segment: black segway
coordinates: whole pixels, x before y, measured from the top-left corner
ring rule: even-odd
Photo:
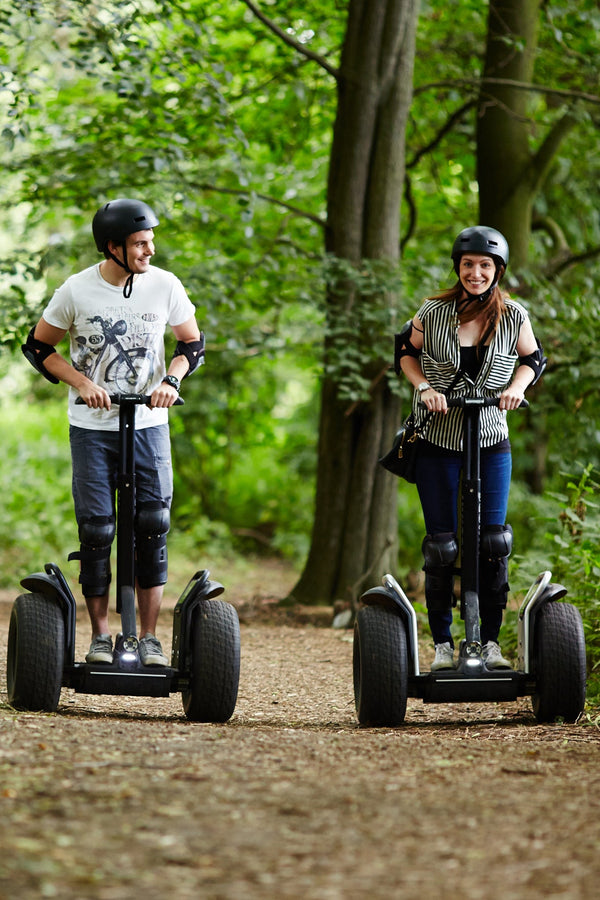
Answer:
[[[483,406],[498,404],[497,398],[457,398],[448,401],[448,406],[461,407],[464,412],[461,533],[460,537],[461,565],[456,571],[461,575],[461,614],[465,627],[465,638],[460,644],[457,668],[420,673],[419,663],[417,619],[413,606],[393,576],[385,574],[381,587],[372,588],[362,595],[354,629],[353,672],[356,711],[360,725],[396,727],[404,722],[408,697],[417,697],[428,703],[511,701],[524,696],[531,696],[534,715],[539,723],[562,719],[569,722],[575,721],[584,709],[586,685],[586,657],[583,627],[579,611],[571,603],[559,602],[567,593],[566,587],[551,582],[551,572],[546,571],[539,575],[527,594],[519,610],[518,627],[519,669],[487,669],[483,658],[479,629],[479,614],[480,466],[480,411]]]
[[[61,570],[53,563],[45,564],[45,571],[31,574],[20,582],[28,592],[17,597],[11,611],[7,656],[7,687],[9,703],[17,709],[56,711],[62,686],[80,693],[162,697],[178,692],[182,694],[183,708],[189,720],[204,722],[225,722],[233,715],[237,699],[240,663],[240,632],[237,612],[231,604],[218,599],[225,589],[220,583],[212,581],[207,570],[197,571],[184,590],[174,609],[171,666],[143,666],[139,658],[136,628],[134,523],[135,511],[135,413],[137,405],[149,403],[149,395],[121,394],[111,397],[111,403],[119,405],[120,428],[119,473],[117,492],[117,611],[121,617],[122,632],[116,640],[112,664],[91,664],[75,661],[76,601]]]

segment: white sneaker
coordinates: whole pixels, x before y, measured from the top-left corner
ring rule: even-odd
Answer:
[[[435,671],[443,669],[455,669],[454,656],[454,650],[449,642],[445,642],[435,645],[435,659],[431,666],[431,671]]]
[[[511,668],[511,664],[502,655],[500,647],[498,643],[489,640],[484,646],[482,652],[482,658],[487,668],[490,669]]]
[[[154,635],[149,632],[139,641],[139,654],[141,663],[145,666],[168,666],[168,659],[164,654],[160,643]]]
[[[85,658],[87,663],[92,664],[104,663],[107,664],[112,664],[113,660],[113,646],[111,634],[101,634],[93,637],[89,651]]]

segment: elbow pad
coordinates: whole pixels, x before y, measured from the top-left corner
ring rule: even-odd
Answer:
[[[25,357],[32,366],[49,381],[54,384],[58,384],[59,380],[46,369],[44,362],[46,358],[56,352],[56,348],[52,345],[39,340],[34,337],[35,325],[29,332],[26,342],[21,348]]]
[[[410,340],[413,328],[412,320],[408,320],[404,325],[400,332],[395,335],[395,341],[394,364],[395,372],[399,375],[401,371],[400,362],[403,356],[410,356],[415,358],[419,358],[421,351],[415,348],[412,344]]]
[[[546,357],[544,356],[542,346],[539,340],[536,337],[537,345],[538,345],[537,350],[532,353],[525,356],[519,357],[519,366],[525,365],[532,369],[534,373],[534,380],[532,381],[530,386],[535,385],[544,372],[548,361]]]
[[[189,368],[184,378],[193,373],[197,368],[205,363],[205,340],[204,333],[200,332],[200,340],[187,342],[182,341],[178,341],[173,355],[173,359],[178,356],[184,355],[188,362]]]

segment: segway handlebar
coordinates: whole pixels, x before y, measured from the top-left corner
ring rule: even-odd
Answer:
[[[448,408],[479,408],[495,406],[499,405],[499,397],[456,397],[447,399],[447,404]],[[529,407],[529,402],[524,398],[521,402],[518,408],[523,409]],[[421,409],[425,409],[426,405],[423,401],[419,401],[417,406]]]
[[[126,403],[144,405],[148,405],[151,399],[151,395],[139,394],[120,393],[118,394],[110,395],[111,404],[118,405],[122,403]],[[83,405],[85,400],[80,396],[75,399],[75,405]],[[172,405],[183,405],[185,401],[180,397],[177,398]]]

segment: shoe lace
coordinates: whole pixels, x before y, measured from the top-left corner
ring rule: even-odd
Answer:
[[[159,641],[155,636],[150,635],[143,638],[142,639],[141,643],[143,643],[146,649],[162,654],[162,647]]]

